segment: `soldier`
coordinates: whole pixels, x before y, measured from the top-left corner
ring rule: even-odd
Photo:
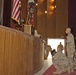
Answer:
[[[57,49],[57,53],[53,56],[52,60],[55,68],[56,68],[56,71],[52,73],[55,74],[60,74],[64,72],[68,71],[68,75],[70,72],[69,61],[67,57],[65,56],[66,55],[62,53],[63,47],[62,45],[58,45]]]
[[[71,34],[71,29],[69,28],[67,28],[66,31],[67,36],[66,37],[66,44],[67,56],[68,57],[71,69],[71,72],[73,72],[73,57],[75,50],[75,48],[74,37],[72,33]]]
[[[60,43],[58,46],[59,47],[60,46],[63,51],[63,46],[61,42]]]

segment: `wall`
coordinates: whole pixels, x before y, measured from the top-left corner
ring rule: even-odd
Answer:
[[[54,9],[51,9],[52,6],[54,6],[55,2],[52,3],[51,0],[47,0],[47,37],[50,38],[55,38],[56,34],[56,13]]]
[[[68,25],[68,0],[56,0],[56,11],[54,11],[51,15],[49,7],[51,6],[50,1],[50,0],[45,1],[47,0],[43,1],[45,0],[38,0],[38,5],[37,20],[37,29],[39,33],[44,37],[42,38],[61,38],[65,37],[65,30]],[[47,14],[44,13],[44,12],[46,9],[47,7]]]
[[[37,27],[38,33],[42,35],[43,38],[46,38],[47,36],[46,32],[47,34],[47,14],[45,14],[46,6],[46,0],[38,0],[38,4],[37,13]]]
[[[68,0],[68,26],[72,28],[73,31],[72,32],[76,38],[76,0]]]
[[[25,21],[27,20],[27,12],[28,14],[27,10],[27,6],[28,2],[27,4],[28,0],[22,0],[21,3],[22,3],[21,7],[22,5],[21,9],[22,13],[22,18],[26,20]]]
[[[4,0],[3,7],[3,25],[6,26],[10,27],[11,21],[11,0],[6,1],[8,0]]]
[[[1,20],[2,17],[2,12],[1,14],[2,10],[2,0],[0,0],[0,25],[1,23],[2,18]]]
[[[64,37],[65,35],[65,30],[68,25],[68,0],[56,0],[56,37]]]

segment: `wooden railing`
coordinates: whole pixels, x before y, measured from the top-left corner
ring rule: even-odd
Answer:
[[[41,69],[43,65],[44,57],[44,46],[43,48],[44,44],[43,41],[40,39],[31,35],[29,35],[23,32],[19,31],[9,28],[2,26],[0,26],[0,75],[33,75],[33,73],[34,73]]]

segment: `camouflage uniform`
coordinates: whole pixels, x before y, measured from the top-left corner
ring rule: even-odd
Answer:
[[[52,60],[54,65],[56,69],[56,73],[55,71],[54,74],[57,73],[55,74],[60,74],[68,70],[69,65],[69,61],[67,57],[63,54],[61,50],[57,51],[57,52],[54,56]]]
[[[74,57],[74,68],[76,71],[76,52],[75,50]]]
[[[66,46],[68,59],[69,59],[70,66],[72,69],[73,65],[73,57],[75,50],[75,45],[74,41],[74,37],[71,33],[69,34],[68,34],[66,38],[67,38],[66,43],[67,45]]]

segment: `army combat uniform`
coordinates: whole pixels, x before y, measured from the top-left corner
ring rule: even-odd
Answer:
[[[69,66],[69,61],[67,57],[62,53],[63,52],[59,50],[58,52],[57,50],[57,52],[52,59],[55,69],[56,67],[56,72],[53,73],[55,74],[60,74],[68,70]]]
[[[73,57],[75,50],[75,45],[74,41],[74,37],[71,33],[69,34],[68,34],[66,38],[67,38],[66,42],[67,46],[66,44],[67,56],[69,60],[70,66],[72,69],[73,67]]]

